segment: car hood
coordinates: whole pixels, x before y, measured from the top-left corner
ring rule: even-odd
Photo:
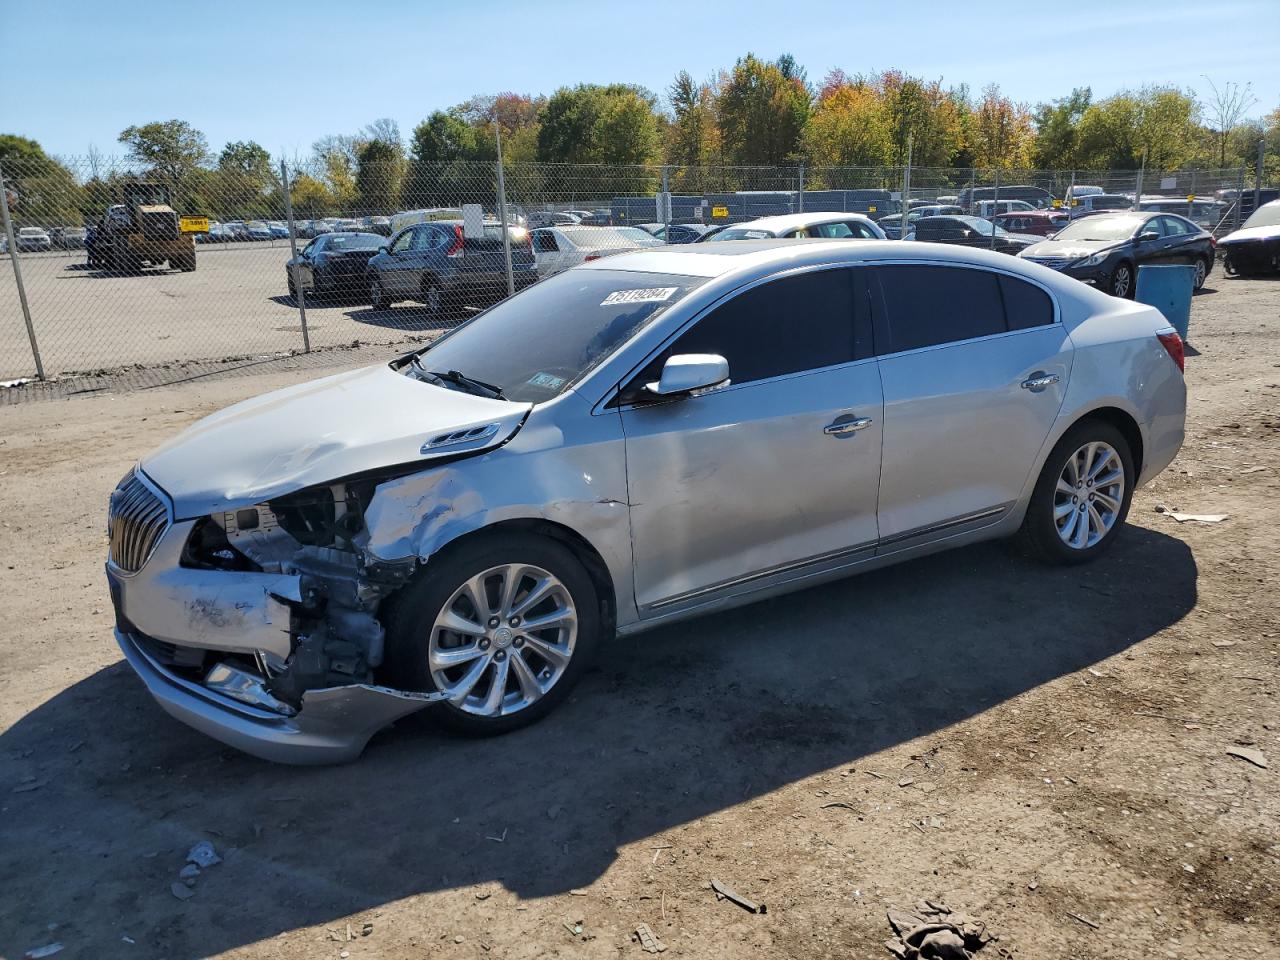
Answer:
[[[377,365],[273,392],[240,403],[198,421],[140,461],[142,470],[172,498],[176,519],[186,519],[256,504],[303,488],[371,470],[434,460],[489,449],[507,441],[521,426],[532,405],[491,399],[427,384]],[[497,428],[473,440],[426,447],[443,434],[493,425]]]
[[[1263,240],[1280,239],[1280,225],[1271,225],[1239,229],[1225,236],[1218,241],[1218,245],[1230,245],[1234,243]]]
[[[1071,260],[1086,257],[1104,250],[1122,245],[1124,241],[1106,240],[1060,240],[1037,238],[1038,242],[1023,250],[1020,255],[1027,257],[1046,257],[1063,258]]]

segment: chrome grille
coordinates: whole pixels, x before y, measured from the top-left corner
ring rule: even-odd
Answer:
[[[1060,270],[1067,266],[1069,263],[1073,262],[1071,258],[1061,257],[1027,257],[1026,259],[1055,270]]]
[[[111,563],[123,572],[135,573],[145,564],[170,523],[167,505],[138,475],[135,467],[120,482],[110,498],[108,521]]]

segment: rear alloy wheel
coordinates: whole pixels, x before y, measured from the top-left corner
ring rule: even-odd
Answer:
[[[1132,299],[1134,294],[1133,269],[1127,262],[1122,262],[1116,267],[1111,279],[1110,290],[1111,295],[1119,298]]]
[[[1210,269],[1208,262],[1202,258],[1197,258],[1194,265],[1194,271],[1193,290],[1198,292],[1204,286]]]
[[[421,302],[425,305],[428,315],[433,318],[439,317],[442,312],[444,299],[441,289],[435,281],[428,279],[423,281],[422,287]]]
[[[1020,534],[1024,544],[1043,559],[1053,563],[1071,564],[1090,560],[1109,547],[1127,517],[1134,483],[1134,468],[1129,444],[1117,428],[1103,421],[1087,420],[1071,428],[1057,444],[1047,459],[1032,496]]]
[[[370,276],[369,283],[369,299],[374,310],[386,310],[392,308],[392,302],[388,297],[378,275],[375,273]]]
[[[387,623],[387,659],[395,682],[411,689],[443,692],[447,699],[428,714],[455,732],[472,735],[498,734],[536,721],[563,699],[580,676],[600,637],[599,603],[591,578],[572,552],[556,541],[519,534],[471,541],[434,557],[420,576],[392,602]]]

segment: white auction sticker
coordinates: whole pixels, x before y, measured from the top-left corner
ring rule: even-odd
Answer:
[[[612,292],[602,301],[601,306],[606,306],[622,304],[657,302],[664,302],[671,298],[678,288],[672,287],[665,288],[647,288],[617,291]]]

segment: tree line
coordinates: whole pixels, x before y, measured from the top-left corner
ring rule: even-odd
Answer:
[[[750,168],[807,166],[807,187],[860,186],[842,168],[890,168],[906,163],[928,168],[1125,170],[1235,167],[1253,163],[1259,139],[1267,143],[1268,174],[1280,176],[1280,106],[1259,121],[1247,119],[1256,101],[1249,86],[1212,84],[1204,97],[1173,86],[1149,85],[1096,100],[1088,86],[1036,106],[1016,102],[992,84],[975,95],[967,88],[892,70],[852,76],[837,68],[815,83],[789,54],[770,61],[749,53],[705,82],[681,71],[662,95],[631,84],[580,84],[543,95],[509,93],[481,96],[430,114],[404,138],[394,120],[380,119],[354,133],[326,135],[292,163],[291,199],[300,216],[384,213],[403,207],[452,205],[469,200],[491,201],[499,135],[508,169],[508,195],[517,202],[650,193],[658,187],[658,166],[668,165],[673,192],[792,187],[792,182]],[[173,185],[184,212],[227,218],[281,217],[283,201],[277,167],[261,144],[235,141],[214,154],[202,133],[186,121],[170,120],[129,127],[119,135],[130,169],[104,169],[92,152],[75,171],[20,136],[0,136],[0,163],[16,158],[27,173],[21,192],[27,208],[79,219],[97,218],[122,179],[140,169]]]

